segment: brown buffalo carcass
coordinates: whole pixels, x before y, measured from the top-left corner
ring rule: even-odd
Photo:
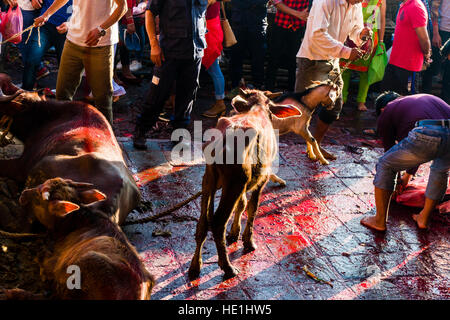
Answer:
[[[269,179],[284,184],[284,182],[272,173],[272,164],[278,150],[277,138],[272,125],[271,118],[286,119],[302,116],[300,110],[292,106],[282,106],[274,105],[262,92],[254,91],[244,106],[234,105],[236,109],[244,112],[228,118],[224,117],[220,118],[216,127],[220,134],[217,139],[204,146],[204,154],[207,161],[202,185],[201,215],[197,225],[195,237],[197,246],[188,273],[190,278],[194,279],[199,276],[202,263],[201,252],[209,228],[211,229],[217,249],[219,266],[224,272],[224,279],[234,277],[239,271],[231,265],[227,254],[225,242],[225,227],[233,211],[235,211],[234,221],[227,239],[229,243],[237,240],[241,231],[240,218],[246,207],[248,220],[242,237],[245,251],[251,251],[255,249],[255,245],[252,239],[254,221],[262,191]],[[221,199],[217,209],[214,214],[214,199],[217,189],[222,189]],[[246,192],[252,192],[247,207]]]
[[[41,275],[52,282],[54,287],[54,296],[59,299],[104,299],[125,300],[150,299],[151,292],[154,285],[154,279],[147,271],[134,247],[130,244],[118,225],[99,209],[91,208],[97,203],[105,200],[106,196],[90,184],[76,182],[67,179],[56,178],[48,180],[41,185],[23,191],[19,203],[35,213],[37,218],[49,231],[54,247],[45,257],[41,265]]]
[[[48,228],[57,243],[51,259],[47,259],[46,271],[50,271],[50,265],[54,266],[55,280],[60,282],[64,266],[57,262],[53,264],[48,261],[67,261],[66,256],[72,256],[76,259],[81,259],[80,272],[89,275],[89,286],[81,289],[89,291],[82,296],[86,298],[127,298],[131,299],[148,298],[153,282],[151,275],[146,271],[136,252],[128,242],[118,225],[124,222],[130,211],[138,205],[140,198],[139,190],[125,163],[121,150],[116,140],[111,127],[105,117],[93,106],[80,102],[47,101],[35,92],[21,92],[11,82],[10,78],[4,74],[0,74],[0,88],[3,94],[0,98],[0,117],[8,123],[8,131],[24,143],[24,151],[20,158],[9,160],[0,160],[0,176],[6,176],[24,184],[27,189],[21,197],[23,203],[35,217]],[[86,188],[90,186],[91,191],[83,189],[79,197],[66,197],[58,188],[64,189],[62,184],[54,184],[50,192],[44,192],[40,198],[38,190],[54,181],[54,177],[66,181],[77,181],[74,188]],[[105,288],[110,285],[111,277],[116,277],[118,282],[125,284],[120,278],[133,279],[141,283],[142,291],[136,292],[134,282],[130,282],[130,294],[121,285],[118,289],[112,286],[106,295]],[[91,257],[79,256],[78,249],[92,253]],[[52,217],[49,221],[45,220],[45,216]],[[106,271],[108,276],[99,276]],[[92,192],[93,187],[99,192]],[[61,202],[54,206],[56,200]],[[114,292],[119,289],[124,292]],[[70,292],[76,296],[75,291]],[[71,275],[66,273],[66,278]]]

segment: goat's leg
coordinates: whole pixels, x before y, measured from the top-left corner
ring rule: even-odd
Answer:
[[[320,163],[324,165],[328,165],[329,163],[324,157],[319,147],[317,140],[313,137],[308,128],[305,128],[305,135],[302,135],[305,139],[307,146],[307,153],[309,158],[314,161],[319,160]]]
[[[245,192],[239,200],[235,211],[235,213],[233,223],[230,231],[226,239],[227,239],[227,244],[231,244],[237,241],[239,237],[241,229],[241,217],[246,208],[247,204],[247,200]]]
[[[199,220],[197,224],[195,236],[196,244],[196,249],[189,268],[188,275],[191,280],[198,278],[200,274],[200,270],[202,266],[202,249],[207,235],[209,223],[208,222],[208,216],[212,216],[214,208],[214,203],[215,187],[210,185],[211,189],[205,187],[206,192],[202,193],[201,206],[201,214]]]
[[[264,187],[268,180],[259,186],[252,192],[251,197],[249,201],[247,212],[248,217],[245,229],[242,237],[244,246],[244,251],[249,252],[253,251],[257,248],[253,241],[253,230],[254,220],[256,216],[257,212],[262,191]]]
[[[233,185],[226,185],[222,187],[222,196],[217,210],[214,215],[212,222],[212,230],[217,250],[219,267],[225,272],[224,278],[227,279],[237,276],[238,270],[231,265],[227,253],[225,242],[225,227],[233,211],[242,195],[245,191],[246,183],[244,182],[240,183],[236,181]]]
[[[328,165],[329,163],[329,161],[325,159],[324,155],[323,155],[319,146],[316,140],[315,139],[312,145],[316,155],[319,161],[322,165]]]
[[[278,183],[280,186],[285,187],[286,185],[286,181],[282,179],[276,175],[275,174],[271,174],[270,177],[270,181],[275,182],[273,183]]]

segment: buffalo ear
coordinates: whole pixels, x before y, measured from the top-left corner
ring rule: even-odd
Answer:
[[[269,108],[271,113],[278,118],[299,117],[302,115],[302,112],[296,107],[292,105],[270,105]]]
[[[105,200],[107,197],[105,194],[100,191],[96,189],[92,189],[81,192],[80,194],[79,194],[81,202],[85,205],[89,205],[94,203],[97,202]]]
[[[58,217],[63,217],[70,213],[79,209],[81,208],[76,204],[68,201],[56,200],[54,200],[49,202],[48,209],[50,213],[51,214]]]

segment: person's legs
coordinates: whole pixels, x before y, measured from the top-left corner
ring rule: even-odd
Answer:
[[[381,83],[382,91],[393,91],[398,93],[402,95],[408,95],[408,77],[412,76],[413,72],[398,67],[390,64],[388,64],[386,68],[384,77]]]
[[[82,72],[84,68],[83,63],[84,48],[76,45],[71,42],[67,40],[65,43],[61,58],[57,79],[56,92],[56,99],[61,100],[67,100],[71,101],[81,81],[82,76]]]
[[[112,83],[113,75],[113,45],[100,47],[87,48],[86,53],[83,58],[83,62],[85,69],[87,82],[91,88],[95,103],[95,107],[103,114],[112,126],[113,120],[112,101],[113,87]]]
[[[277,73],[280,61],[281,56],[284,51],[283,49],[284,45],[287,41],[284,37],[283,32],[283,28],[275,24],[270,27],[272,28],[271,33],[271,38],[268,43],[269,45],[268,49],[269,53],[268,63],[267,67],[266,76],[266,89],[270,91],[274,91]],[[295,57],[294,62],[295,64]]]
[[[248,37],[247,39],[247,32],[245,28],[239,24],[233,24],[233,31],[237,40],[237,43],[231,47],[230,68],[231,88],[235,88],[239,86],[240,81],[242,77],[242,72],[244,55],[246,54]]]
[[[442,99],[448,103],[450,103],[450,60],[446,57],[442,57],[445,59],[442,65],[443,73],[443,77],[441,93],[440,95]],[[440,32],[441,37],[443,45],[449,38],[450,40],[450,32],[440,31]]]
[[[264,63],[266,48],[265,50],[266,34],[266,27],[267,26],[263,25],[256,28],[252,28],[247,31],[250,32],[248,37],[249,43],[249,47],[251,54],[251,67],[252,79],[253,83],[256,88],[261,89],[264,83]]]
[[[449,151],[449,147],[443,145],[441,137],[437,134],[421,128],[415,128],[409,133],[408,137],[404,139],[387,151],[379,160],[376,166],[376,174],[374,179],[375,193],[375,200],[377,207],[376,216],[363,218],[360,223],[365,226],[377,230],[382,231],[386,229],[386,222],[387,210],[392,192],[395,190],[397,173],[404,170],[415,167],[432,160],[440,153]],[[434,183],[429,181],[428,186],[434,185]],[[447,158],[447,166],[450,161]]]
[[[361,111],[367,111],[367,108],[365,104],[369,88],[368,77],[368,72],[359,72],[360,79],[359,83],[357,99],[358,106],[358,110]]]
[[[298,30],[294,31],[287,30],[287,43],[286,41],[287,49],[287,55],[288,63],[287,61],[288,75],[288,84],[287,91],[294,91],[295,87],[296,77],[296,56],[298,52],[302,42],[304,36],[305,28],[301,26]]]
[[[24,30],[34,24],[34,19],[38,17],[40,12],[39,10],[21,10],[23,19],[23,30]],[[28,37],[30,31],[23,33],[22,36],[22,40],[17,46],[21,54],[24,66],[26,62],[28,57],[27,49],[25,43]],[[32,35],[34,35],[37,31],[36,29],[32,29]]]
[[[352,72],[349,68],[342,73],[343,84],[342,95],[343,103],[346,103],[348,98],[348,94],[351,78],[351,74]]]
[[[213,81],[214,85],[216,102],[211,108],[202,114],[203,116],[210,117],[216,117],[226,111],[226,107],[223,100],[225,96],[225,90],[224,92],[225,82],[224,77],[221,71],[219,63],[219,57],[213,63],[207,70],[208,73],[211,77]]]
[[[24,49],[27,53],[27,58],[23,60],[24,67],[22,79],[22,89],[30,91],[34,90],[34,85],[36,81],[36,74],[40,67],[41,62],[42,58],[47,51],[50,47],[52,43],[53,36],[51,31],[52,25],[46,24],[40,28],[40,46],[39,43],[37,34],[32,34],[27,44],[25,44],[25,49]]]
[[[197,59],[193,60],[182,60],[177,67],[176,84],[175,108],[174,117],[172,124],[174,129],[181,128],[186,128],[189,124],[190,120],[190,116],[199,84],[199,76],[201,65],[201,59]]]

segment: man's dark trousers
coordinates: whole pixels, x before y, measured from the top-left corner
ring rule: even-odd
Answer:
[[[299,50],[304,34],[305,28],[301,27],[296,30],[284,28],[273,23],[272,28],[271,38],[268,42],[269,48],[269,56],[266,77],[266,89],[273,91],[275,87],[275,82],[278,69],[282,63],[283,59],[286,61],[286,66],[288,69],[288,91],[294,91],[296,76],[296,56]]]
[[[190,120],[190,116],[195,98],[199,82],[199,75],[201,64],[201,58],[196,59],[167,59],[162,63],[161,67],[154,67],[152,80],[147,98],[143,106],[143,110],[141,114],[137,119],[137,125],[145,130],[149,130],[156,122],[171,92],[174,82],[176,83],[175,111],[171,121],[172,125],[174,129],[187,127]]]
[[[230,61],[232,88],[238,87],[243,74],[242,70],[244,57],[246,56],[247,51],[249,51],[251,55],[251,71],[253,83],[256,87],[261,87],[264,83],[264,68],[265,48],[266,26],[263,25],[250,27],[243,23],[239,22],[232,25],[233,31],[238,43],[231,47],[231,61]]]

